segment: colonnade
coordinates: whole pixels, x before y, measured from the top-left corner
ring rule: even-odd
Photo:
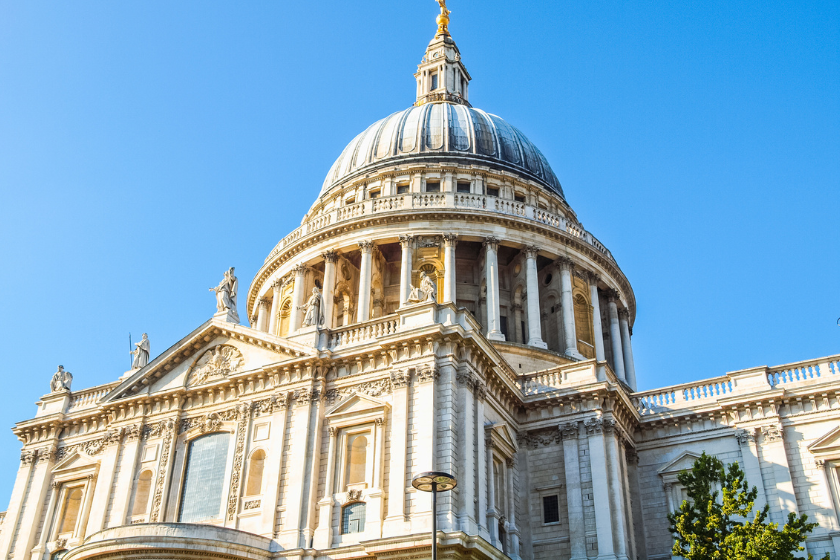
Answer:
[[[620,305],[619,292],[610,289],[607,306],[613,371],[623,381],[635,390],[636,384],[628,310]],[[498,251],[500,242],[496,237],[488,237],[483,240],[486,295],[486,316],[481,318],[488,340],[505,341],[505,336],[501,329],[501,320]],[[577,346],[572,277],[578,267],[570,258],[560,256],[553,264],[560,276],[561,310],[557,329],[562,332],[561,349],[567,357],[579,360],[584,359]],[[537,263],[539,247],[531,245],[524,248],[526,280],[528,345],[537,348],[548,348],[542,332]],[[370,306],[374,241],[362,241],[358,246],[361,254],[356,319],[358,323],[370,320]],[[588,281],[592,316],[595,355],[597,362],[607,362],[601,320],[598,283],[601,278],[593,272],[578,269],[577,274]],[[459,239],[453,234],[442,235],[444,253],[443,258],[444,271],[443,286],[439,300],[443,303],[456,303],[456,247]],[[411,290],[416,236],[402,234],[399,238],[401,257],[399,295],[401,307],[407,305]],[[259,299],[257,308],[256,329],[276,334],[283,283],[279,280],[272,285],[273,297]],[[332,328],[337,252],[328,251],[322,254],[324,261],[323,297],[325,306],[326,328]],[[304,286],[306,266],[301,264],[293,268],[294,287],[292,293],[289,333],[297,331],[301,327],[302,314],[299,309],[305,299]],[[516,309],[516,317],[520,315],[522,309]],[[515,328],[519,328],[518,318]]]

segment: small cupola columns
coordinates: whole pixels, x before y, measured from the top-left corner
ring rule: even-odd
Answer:
[[[441,14],[437,17],[438,29],[429,45],[415,75],[417,86],[416,107],[426,103],[443,102],[462,104],[469,106],[468,99],[468,88],[471,78],[462,62],[460,53],[448,30],[449,17],[450,11],[446,9],[445,0],[437,0],[441,8]]]

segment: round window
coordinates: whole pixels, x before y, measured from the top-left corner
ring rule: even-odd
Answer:
[[[549,285],[553,279],[552,274],[548,273],[544,278],[544,285]]]

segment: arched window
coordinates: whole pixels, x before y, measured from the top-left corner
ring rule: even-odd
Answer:
[[[346,505],[342,510],[342,519],[341,530],[342,534],[359,533],[364,531],[365,523],[366,504],[362,502],[357,502]]]
[[[252,454],[248,466],[248,479],[246,487],[246,496],[255,496],[261,494],[262,481],[266,454],[261,448]]]
[[[73,488],[66,491],[64,501],[61,521],[59,530],[59,534],[74,533],[77,522],[82,500],[82,488]]]
[[[291,310],[291,301],[287,299],[281,303],[279,318],[279,329],[278,336],[287,336],[289,331]]]
[[[210,519],[218,519],[220,515],[225,473],[229,446],[230,434],[223,432],[210,434],[197,438],[190,443],[187,458],[179,515],[179,522],[198,522]]]
[[[132,516],[144,515],[146,513],[148,505],[152,480],[152,470],[145,470],[139,475],[135,490],[134,501],[132,509]]]
[[[347,461],[346,484],[349,485],[365,482],[366,473],[367,445],[368,441],[366,435],[360,434],[348,436],[347,449]]]

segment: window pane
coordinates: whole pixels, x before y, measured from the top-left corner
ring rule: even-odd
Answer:
[[[426,192],[440,192],[440,183],[436,181],[427,181],[426,184]]]
[[[62,520],[58,534],[70,533],[74,531],[78,517],[82,499],[82,491],[79,487],[66,492]]]
[[[543,517],[544,523],[554,523],[559,522],[559,509],[558,496],[555,495],[543,497]]]
[[[470,183],[462,182],[458,182],[457,185],[457,192],[460,193],[469,193],[471,192]]]
[[[197,522],[205,520],[218,518],[220,514],[222,496],[224,485],[224,478],[230,435],[229,433],[217,433],[200,437],[191,442],[188,455],[179,516],[179,522]]]
[[[366,504],[362,503],[353,503],[344,507],[342,511],[342,534],[363,532],[365,524],[365,516]]]
[[[265,459],[265,452],[262,450],[257,450],[251,457],[248,470],[248,481],[247,485],[246,496],[252,496],[259,495],[261,492],[263,474]]]
[[[347,484],[352,484],[364,482],[365,478],[367,449],[367,438],[363,435],[357,435],[348,437],[348,447],[347,480]]]
[[[138,479],[137,486],[135,492],[134,502],[132,510],[132,515],[142,515],[146,513],[150,493],[152,477],[152,472],[148,470],[142,472]]]

